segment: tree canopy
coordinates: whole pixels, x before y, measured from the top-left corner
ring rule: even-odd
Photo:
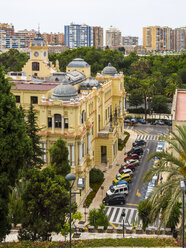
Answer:
[[[7,79],[5,79],[3,71],[1,65],[0,68],[0,125],[0,204],[0,239],[1,241],[8,232],[10,227],[9,223],[8,214],[8,198],[10,190],[10,186],[14,187],[16,181],[18,177],[19,171],[21,169],[26,165],[26,160],[30,153],[31,143],[29,138],[26,133],[26,124],[23,117],[21,110],[16,107],[15,98],[10,91],[11,85],[9,84]]]
[[[6,73],[12,71],[21,71],[23,66],[24,66],[27,61],[28,61],[29,57],[26,53],[21,53],[16,49],[9,49],[7,52],[0,54],[0,65],[2,65],[3,66]]]
[[[150,213],[151,220],[154,221],[160,213],[161,218],[161,222],[166,226],[169,222],[170,227],[172,225],[170,217],[172,212],[179,202],[180,198],[182,194],[180,187],[180,180],[186,180],[186,126],[176,126],[176,130],[171,132],[171,136],[166,136],[162,139],[167,142],[168,146],[167,151],[157,152],[154,153],[149,156],[149,160],[155,157],[160,157],[159,166],[153,167],[145,174],[144,179],[145,182],[149,182],[154,175],[162,175],[162,173],[166,173],[166,177],[163,182],[159,184],[154,188],[149,197],[148,200],[151,203],[152,209]]]
[[[50,166],[40,171],[40,170],[34,168],[29,171],[28,176],[29,180],[26,188],[24,192],[22,197],[23,201],[23,211],[22,228],[19,233],[19,240],[50,240],[51,232],[59,233],[61,230],[65,222],[65,217],[69,210],[68,204],[69,200],[69,195],[66,189],[66,182],[63,176],[56,174],[55,169]]]

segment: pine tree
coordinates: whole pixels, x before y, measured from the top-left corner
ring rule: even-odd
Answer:
[[[0,242],[9,231],[10,227],[8,216],[8,195],[10,190],[10,186],[14,186],[18,176],[19,170],[25,167],[27,157],[29,156],[31,147],[30,144],[30,140],[26,132],[26,125],[24,121],[23,116],[20,110],[16,107],[15,98],[11,92],[10,93],[11,86],[5,78],[2,67],[0,67]]]
[[[66,142],[60,138],[55,142],[55,143],[50,149],[50,155],[51,165],[55,167],[56,171],[56,173],[61,175],[66,176],[70,171],[70,167],[68,159],[68,149],[66,145]]]
[[[32,153],[31,157],[29,157],[27,161],[28,163],[28,167],[31,168],[36,167],[41,168],[44,163],[42,157],[44,153],[44,152],[40,146],[40,144],[41,136],[40,136],[37,134],[40,130],[37,124],[37,119],[36,112],[34,109],[32,104],[31,103],[30,108],[27,117],[27,133],[31,140],[32,146]]]

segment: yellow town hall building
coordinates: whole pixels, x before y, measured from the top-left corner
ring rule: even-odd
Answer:
[[[59,72],[58,65],[56,69],[48,60],[48,56],[47,45],[39,35],[30,47],[30,59],[23,68],[23,72],[29,80],[14,80],[15,85],[12,87],[12,91],[16,98],[17,105],[21,104],[25,110],[28,110],[31,102],[32,102],[38,114],[38,124],[41,129],[40,134],[42,137],[42,146],[45,152],[44,159],[46,164],[50,164],[49,149],[55,142],[60,137],[65,140],[68,147],[69,155],[69,160],[71,167],[71,172],[76,175],[76,182],[74,187],[82,186],[82,196],[76,195],[76,200],[78,204],[84,199],[89,189],[89,172],[96,165],[105,164],[105,167],[113,163],[116,158],[118,147],[118,139],[122,137],[124,130],[123,120],[125,115],[124,102],[125,95],[124,84],[124,77],[123,73],[118,73],[116,69],[110,64],[99,74],[93,79],[91,76],[91,68],[89,64],[82,59],[78,58],[69,63],[65,72]]]

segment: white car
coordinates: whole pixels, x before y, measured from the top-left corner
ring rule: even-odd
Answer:
[[[128,160],[122,165],[124,166],[130,164],[136,166],[140,165],[139,164],[139,160],[131,159],[129,160]]]
[[[163,150],[163,146],[162,145],[158,145],[156,149],[156,152],[162,152]]]

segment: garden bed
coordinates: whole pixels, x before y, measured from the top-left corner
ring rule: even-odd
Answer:
[[[73,240],[72,243],[72,247],[75,248],[79,248],[98,247],[128,247],[179,247],[178,243],[173,239],[161,238],[163,239],[153,238],[127,238],[123,239],[104,239],[84,240]],[[41,248],[62,248],[69,247],[69,243],[60,241],[58,242],[16,242],[2,243],[1,242],[0,247],[5,248],[36,248],[34,247]]]

